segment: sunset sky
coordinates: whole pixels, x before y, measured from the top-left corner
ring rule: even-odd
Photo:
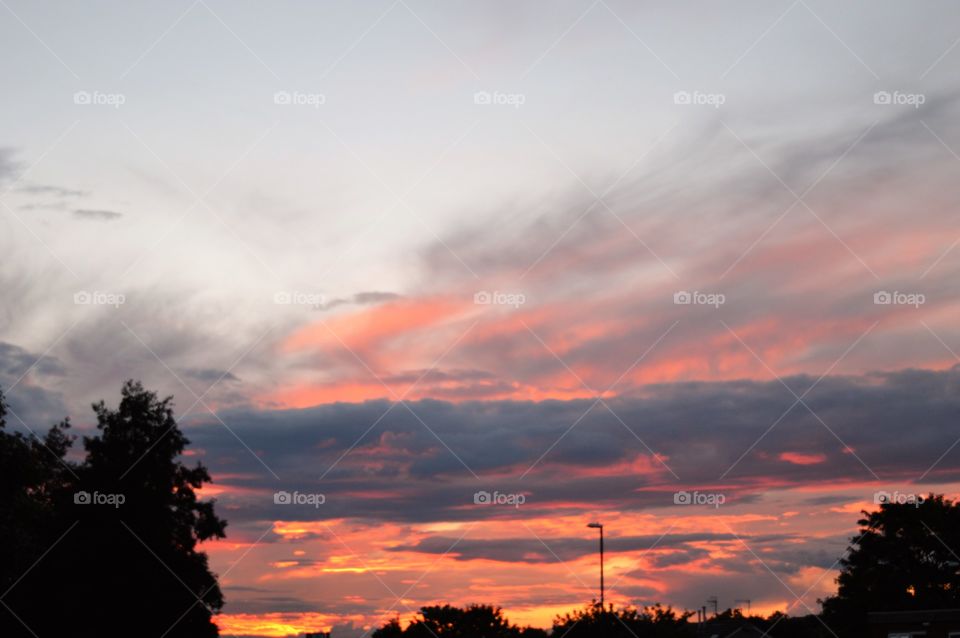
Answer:
[[[203,491],[229,523],[227,539],[205,545],[228,600],[218,621],[223,636],[278,637],[334,628],[334,638],[356,638],[395,615],[408,620],[420,606],[437,602],[501,604],[512,621],[540,626],[599,595],[595,519],[606,525],[608,600],[624,605],[662,603],[693,610],[716,594],[723,610],[749,598],[753,611],[809,614],[835,589],[836,564],[875,494],[960,493],[960,78],[960,8],[951,1],[629,2],[624,0],[285,2],[0,2],[0,255],[0,386],[9,400],[11,430],[40,432],[68,414],[81,434],[95,425],[91,402],[117,403],[122,382],[131,377],[175,400],[191,458],[207,465],[215,482]]]

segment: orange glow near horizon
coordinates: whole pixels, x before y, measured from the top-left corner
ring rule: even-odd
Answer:
[[[372,525],[346,519],[312,522],[274,521],[273,529],[283,540],[254,547],[243,560],[238,560],[246,550],[222,541],[205,545],[215,566],[235,566],[223,586],[229,603],[218,620],[223,633],[283,637],[349,623],[359,627],[377,627],[396,615],[406,623],[422,605],[483,603],[501,606],[512,623],[549,628],[555,617],[582,607],[596,595],[597,567],[594,536],[584,522],[602,516],[608,536],[607,579],[609,601],[621,605],[665,604],[685,608],[675,597],[690,583],[703,578],[721,582],[731,576],[724,564],[733,561],[750,570],[750,580],[769,581],[768,595],[753,599],[752,612],[767,614],[779,610],[801,615],[832,590],[835,571],[809,567],[780,576],[794,591],[811,591],[799,605],[759,562],[757,556],[777,568],[775,547],[757,539],[770,534],[789,534],[796,544],[855,531],[859,510],[870,505],[866,496],[841,507],[817,504],[809,496],[874,491],[870,484],[773,491],[767,505],[708,507],[669,507],[641,512],[591,512],[586,510],[502,520],[475,519],[471,521],[412,524],[386,523]],[[293,613],[231,614],[230,602],[246,595],[232,590],[233,583],[258,582],[263,587],[282,586],[283,591],[326,608],[362,605],[371,611],[364,613]],[[487,557],[465,560],[459,549],[474,541],[527,540],[534,552],[521,562]],[[445,553],[398,549],[436,535],[452,546]],[[637,536],[663,539],[653,547],[618,549],[622,539]],[[717,538],[676,544],[669,539],[690,534],[718,534]],[[581,539],[577,555],[562,555],[571,537]],[[720,606],[731,606],[737,591],[731,591]],[[791,509],[783,509],[781,500],[791,501]],[[639,596],[626,593],[634,590],[648,592]],[[843,546],[830,549],[842,555]]]
[[[337,615],[308,612],[304,613],[285,613],[275,612],[263,614],[222,614],[215,617],[215,621],[219,628],[221,635],[254,635],[266,638],[293,638],[308,632],[329,631],[333,625],[352,618]],[[360,621],[361,617],[354,617],[355,620]]]

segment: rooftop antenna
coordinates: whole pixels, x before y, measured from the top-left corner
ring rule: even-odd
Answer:
[[[713,606],[714,612],[714,617],[718,617],[718,599],[715,595],[708,598],[706,602]]]
[[[747,613],[747,615],[750,615],[751,607],[751,599],[739,599],[735,600],[735,605],[741,603],[746,603]]]

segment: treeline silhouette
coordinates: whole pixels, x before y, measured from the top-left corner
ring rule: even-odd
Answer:
[[[8,409],[0,392],[0,638],[110,638],[119,637],[207,638],[219,635],[213,618],[224,606],[224,598],[199,542],[225,537],[226,522],[216,515],[213,501],[199,501],[195,492],[212,479],[201,463],[189,467],[180,461],[189,442],[179,429],[172,410],[172,398],[162,399],[130,380],[122,386],[120,406],[112,410],[101,401],[93,406],[98,431],[82,439],[83,452],[74,451],[69,419],[52,427],[41,437],[6,430]],[[418,615],[404,623],[397,617],[374,631],[373,638],[569,638],[677,638],[701,635],[727,635],[727,628],[746,622],[772,638],[861,638],[867,635],[868,612],[960,608],[960,504],[932,493],[926,497],[884,503],[874,512],[864,512],[845,558],[839,561],[838,594],[821,601],[823,612],[818,615],[747,617],[731,609],[699,625],[691,613],[657,605],[639,608],[591,605],[556,618],[550,631],[510,624],[498,606],[424,606]],[[811,611],[798,601],[790,607],[803,613]]]
[[[399,617],[392,619],[372,633],[372,638],[546,638],[550,636],[554,638],[696,638],[700,636],[726,636],[748,624],[773,638],[825,638],[832,635],[815,616],[791,617],[778,612],[768,617],[743,615],[739,610],[728,610],[708,619],[701,626],[691,620],[694,612],[679,612],[659,604],[641,608],[604,606],[595,601],[584,608],[556,617],[550,630],[512,625],[505,617],[500,608],[487,605],[472,605],[462,608],[446,605],[425,607],[404,627]]]

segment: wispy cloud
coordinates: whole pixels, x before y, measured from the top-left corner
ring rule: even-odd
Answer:
[[[111,221],[119,219],[123,217],[123,213],[102,209],[75,209],[73,212],[74,216],[79,218],[92,220]]]

